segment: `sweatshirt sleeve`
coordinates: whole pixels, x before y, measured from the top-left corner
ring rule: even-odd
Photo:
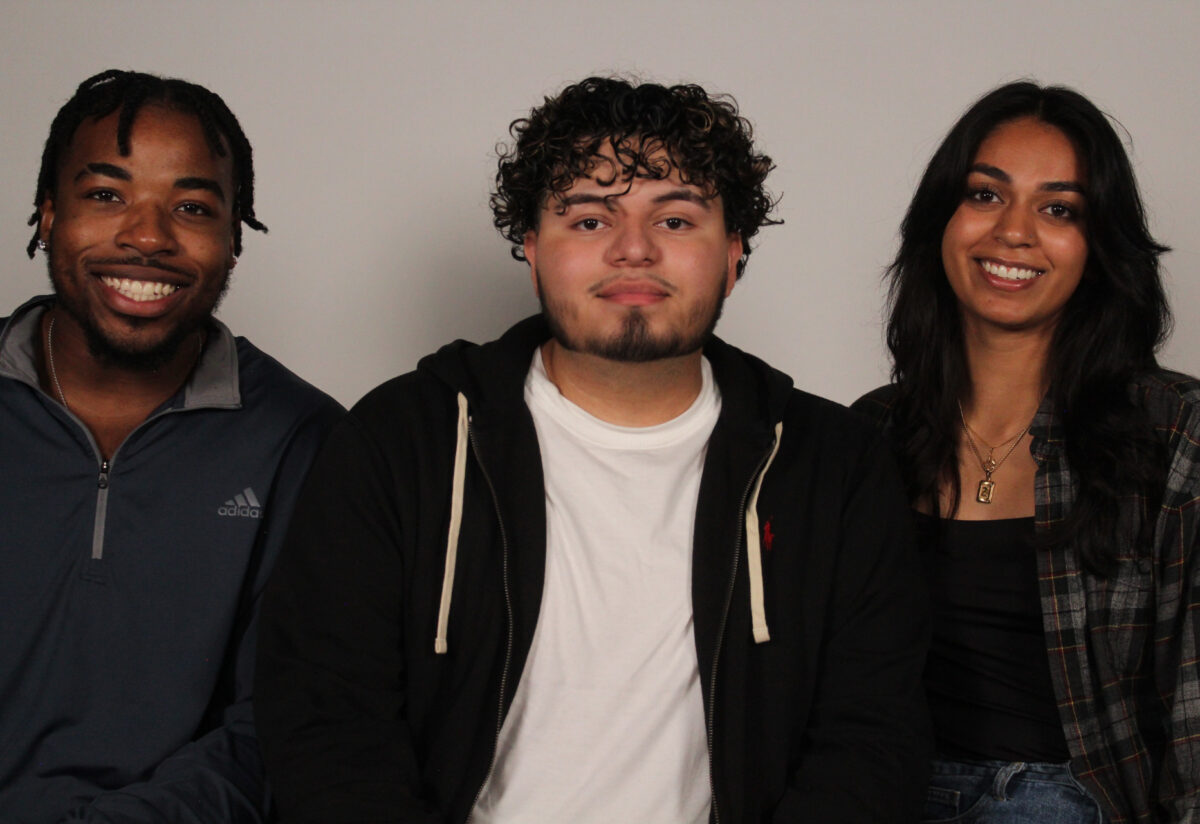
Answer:
[[[1166,741],[1155,792],[1161,811],[1155,822],[1192,822],[1200,820],[1200,406],[1193,405],[1174,426],[1172,456],[1160,519],[1164,528],[1160,528],[1159,568],[1155,576],[1156,604],[1154,657],[1155,691],[1163,700]]]
[[[88,805],[72,810],[63,821],[72,824],[254,824],[265,821],[267,798],[252,706],[259,608],[267,579],[278,553],[301,483],[332,421],[343,413],[331,400],[324,409],[297,425],[279,463],[258,536],[258,562],[241,605],[205,727],[196,738],[165,759],[145,781],[98,795]]]
[[[931,752],[927,710],[921,680],[928,643],[927,601],[913,541],[911,519],[892,458],[877,438],[873,448],[865,450],[845,499],[828,625],[810,722],[803,745],[804,754],[773,820],[777,822],[916,822],[925,795]]]
[[[372,438],[351,413],[330,437],[301,494],[299,506],[267,594],[260,637],[257,710],[265,760],[283,823],[305,822],[423,822],[436,820],[419,793],[419,769],[406,717],[400,606],[402,602],[401,524],[395,506],[396,484]]]

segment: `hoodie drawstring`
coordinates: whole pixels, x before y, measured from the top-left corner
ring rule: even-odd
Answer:
[[[467,399],[463,393],[457,393],[458,415],[456,445],[452,478],[451,508],[443,580],[438,614],[435,654],[445,654],[448,650],[446,637],[452,596],[459,536],[461,528],[467,452],[469,445],[469,420]]]
[[[761,551],[761,541],[759,533],[759,521],[756,507],[758,498],[764,479],[780,447],[783,424],[779,421],[775,426],[775,440],[771,451],[755,483],[746,507],[745,524],[747,539],[749,581],[750,585],[750,600],[753,634],[756,645],[770,641],[769,631],[766,623]]]
[[[459,537],[461,529],[467,451],[469,447],[469,420],[467,399],[461,392],[457,394],[458,415],[456,445],[452,481],[451,509],[441,596],[439,606],[435,647],[435,654],[445,654],[449,650],[446,637],[451,604]],[[780,447],[783,425],[780,421],[775,427],[775,439],[770,453],[756,480],[747,503],[745,518],[750,586],[750,601],[754,642],[760,644],[770,640],[769,630],[766,622],[761,550],[757,502],[764,479]]]

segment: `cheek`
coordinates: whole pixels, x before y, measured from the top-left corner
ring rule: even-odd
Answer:
[[[190,236],[183,234],[178,235],[182,253],[211,268],[230,268],[233,262],[233,243],[232,236],[223,234],[219,235],[196,233]]]
[[[948,275],[954,272],[957,268],[956,263],[962,244],[960,239],[961,229],[958,213],[954,214],[944,230],[941,245],[941,254],[943,266]]]
[[[1086,240],[1081,233],[1073,232],[1057,239],[1054,245],[1052,260],[1057,268],[1081,276],[1086,266],[1088,255],[1088,248]]]
[[[942,244],[943,257],[947,257],[965,252],[966,248],[972,244],[979,233],[978,216],[960,206],[951,216],[943,231]]]
[[[80,249],[95,246],[105,237],[104,224],[98,220],[83,220],[73,219],[71,215],[60,212],[52,224],[50,234],[51,242],[56,246],[63,249]]]

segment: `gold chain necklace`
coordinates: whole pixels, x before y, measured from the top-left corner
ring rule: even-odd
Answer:
[[[994,451],[1008,441],[1003,442],[995,447],[991,446],[984,442],[989,450],[987,458],[983,457],[972,436],[972,432],[965,419],[965,415],[960,402],[958,406],[964,433],[972,451],[977,459],[985,475],[978,485],[976,498],[977,502],[984,504],[991,504],[994,491],[994,483],[991,479],[993,474],[1011,455],[1024,436],[1032,426],[1033,418],[1026,426],[1012,441],[1011,445],[999,461],[994,460]]]

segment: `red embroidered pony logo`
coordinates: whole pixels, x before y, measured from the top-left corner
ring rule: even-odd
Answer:
[[[763,537],[762,542],[764,549],[768,552],[772,550],[773,542],[775,536],[772,532],[770,518],[764,523],[763,530]]]

